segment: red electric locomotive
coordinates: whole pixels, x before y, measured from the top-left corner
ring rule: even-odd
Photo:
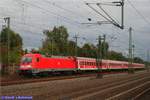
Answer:
[[[40,54],[27,54],[22,57],[22,58],[20,66],[19,71],[21,74],[34,74],[44,72],[66,72],[73,71],[75,72],[80,70],[81,71],[85,71],[89,70],[90,71],[94,70],[96,71],[98,69],[96,65],[96,60],[94,58],[76,57],[55,57],[57,56],[47,57]],[[109,69],[127,69],[128,67],[128,62],[122,61],[104,60],[102,60],[102,64],[101,64],[100,68],[104,70]],[[144,64],[133,63],[132,67],[136,69],[142,69],[144,68]]]

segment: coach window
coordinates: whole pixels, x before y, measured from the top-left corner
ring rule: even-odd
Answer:
[[[80,64],[81,65],[85,64],[81,61]]]
[[[87,65],[89,65],[89,62],[87,62]]]
[[[84,65],[85,65],[83,61],[82,63]]]
[[[86,62],[86,65],[88,65],[88,62]]]
[[[84,62],[84,65],[86,65],[86,62]]]
[[[82,62],[80,62],[80,65],[82,65]]]
[[[92,66],[92,62],[90,62],[90,66]]]
[[[87,62],[87,65],[89,65],[89,62]]]
[[[84,62],[80,62],[80,65],[84,65]]]
[[[92,66],[94,66],[94,62],[92,62]]]
[[[93,66],[96,66],[96,64],[97,63],[93,62]]]

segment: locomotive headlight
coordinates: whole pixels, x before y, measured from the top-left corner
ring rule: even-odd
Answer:
[[[30,65],[25,65],[27,66],[23,65],[19,68],[32,68],[32,66]]]
[[[25,68],[25,66],[21,65],[20,68]]]
[[[28,65],[24,67],[28,68],[32,68],[32,66],[30,65]]]

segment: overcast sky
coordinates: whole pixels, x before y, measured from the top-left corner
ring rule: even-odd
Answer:
[[[140,56],[146,59],[146,51],[150,49],[150,0],[125,0],[125,7],[124,24],[125,28],[126,29],[122,30],[110,24],[100,25],[90,25],[80,24],[82,23],[86,23],[88,22],[88,18],[91,18],[93,23],[104,20],[101,16],[96,13],[86,5],[85,6],[85,2],[105,2],[118,1],[116,0],[0,0],[0,30],[5,23],[3,19],[2,18],[9,16],[11,19],[11,29],[20,34],[23,38],[24,48],[37,48],[41,46],[42,39],[44,39],[44,37],[42,31],[46,29],[53,29],[54,26],[58,26],[63,25],[68,28],[69,35],[70,35],[69,39],[72,40],[74,35],[77,34],[81,37],[78,44],[81,45],[86,42],[91,42],[95,44],[97,43],[96,38],[100,35],[106,34],[107,41],[110,43],[110,49],[119,51],[126,55],[127,55],[128,51],[128,28],[131,27],[133,28],[133,42],[135,46],[135,54],[136,56]],[[121,11],[119,7],[113,6],[106,6],[102,5],[103,8],[119,23],[120,23],[121,17]],[[95,8],[102,13],[102,12],[97,6],[93,5],[94,9]],[[117,38],[114,40],[112,40],[112,36],[113,37]],[[86,41],[81,38],[86,37]]]

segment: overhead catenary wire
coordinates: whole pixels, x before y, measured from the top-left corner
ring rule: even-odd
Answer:
[[[14,24],[11,25],[13,25],[12,28],[16,30],[17,32],[17,30],[22,31],[26,32],[24,33],[29,33],[33,35],[39,35],[41,36],[42,35],[44,34],[40,34],[40,31],[39,34],[36,33],[38,32],[36,32],[32,30],[32,31],[28,29],[18,29],[18,26]],[[20,34],[19,32],[18,34]]]
[[[41,29],[42,32],[43,30],[43,29],[39,27],[29,24],[17,21],[18,20],[15,20],[11,21],[15,23],[11,23],[11,25],[16,27],[17,29],[19,23],[20,24],[19,26],[20,28],[20,25],[25,25],[25,26],[36,29]],[[35,31],[34,35],[36,33]],[[3,17],[3,19],[4,19],[4,18]],[[23,27],[23,29],[24,29],[24,28]],[[28,29],[29,29],[29,28],[28,27]],[[32,31],[32,33],[33,33],[33,32]]]
[[[49,14],[45,12],[45,10],[46,9],[42,9],[43,12],[44,10],[44,13]],[[32,6],[31,4],[30,6]],[[41,9],[40,7],[39,9]],[[26,2],[25,1],[25,3],[26,3]],[[27,2],[27,4],[28,4],[28,3]],[[26,26],[27,26],[27,25],[26,24]]]
[[[41,7],[35,4],[33,4],[23,0],[19,0],[33,7],[36,7],[36,8],[43,10],[47,15],[51,14],[61,18],[61,20],[65,21],[66,23],[69,23],[69,24],[75,24],[78,25],[80,28],[81,26],[79,22],[71,19],[65,16],[62,16],[62,15],[56,13],[51,11],[43,8],[43,7]],[[63,19],[62,19],[63,18]],[[80,26],[79,25],[80,25]]]
[[[37,32],[30,31],[28,27],[28,29],[24,29],[24,28],[20,30],[24,31],[35,35],[43,35],[41,34],[34,34],[37,33]],[[18,26],[16,24],[12,23],[10,24],[12,25],[11,29],[15,29],[13,28],[18,29]],[[16,21],[17,24],[21,24],[23,25],[30,26],[25,24],[21,23],[20,23]],[[3,17],[3,19],[4,19],[4,18]],[[32,25],[32,27],[33,27],[33,26]],[[36,27],[36,29],[37,29],[37,28]]]
[[[91,4],[86,3],[88,6],[89,7],[96,12],[96,13],[100,15],[108,21],[112,23],[113,23],[113,22],[102,14],[97,10],[90,5]]]
[[[82,14],[74,12],[74,11],[67,9],[62,6],[59,6],[61,5],[54,3],[56,2],[52,2],[48,0],[44,0],[43,2],[45,2],[60,9],[60,10],[64,10],[64,11],[69,13],[77,17],[84,18],[84,19],[88,19],[89,17],[88,18]],[[80,23],[81,24],[85,26],[87,26],[87,25]],[[79,6],[79,5],[78,4],[78,6]],[[90,14],[91,14],[91,13],[90,12]],[[94,16],[95,16],[95,15],[94,14]],[[77,18],[76,17],[76,19],[77,19]]]
[[[117,20],[116,20],[107,13],[101,6],[101,4],[104,5],[106,4],[100,3],[87,3],[85,2],[86,5],[98,14],[106,20],[107,21],[102,21],[102,23],[99,21],[98,20],[97,24],[101,24],[99,23],[103,24],[113,24],[115,26],[121,28],[119,29],[124,29],[124,24],[123,26],[124,20],[122,19],[124,19],[123,15],[124,17],[124,0],[120,1],[114,2],[106,2],[109,4],[107,5],[114,4],[114,6],[121,6],[121,17],[122,15],[121,19],[122,17],[121,22],[121,26],[118,22],[117,24]],[[98,8],[100,8],[105,15],[104,15],[91,5],[93,5],[93,4],[98,6]]]
[[[30,28],[39,29],[42,31],[44,31],[44,28],[40,27],[44,25],[40,24],[36,23],[35,26],[32,22],[32,24],[30,23],[24,22],[26,23],[16,20],[11,21],[16,23],[17,24],[21,24],[19,25],[25,26]],[[45,25],[43,26],[45,27],[49,27]]]
[[[35,24],[39,26],[32,25],[28,23],[20,22],[22,21],[12,20],[17,24],[23,25],[28,27],[38,29],[43,30],[45,29],[41,28],[41,24]]]
[[[101,5],[97,4],[97,5],[108,17],[115,23],[117,23],[107,12],[103,9]]]
[[[81,17],[86,17],[82,15],[79,16],[79,14],[75,12],[74,12],[71,10],[65,8],[59,5],[54,2],[52,2],[48,0],[44,0],[43,2],[45,2],[60,9],[70,13],[76,16]]]
[[[149,25],[150,25],[150,21],[145,18],[146,17],[142,15],[144,14],[140,14],[142,13],[134,6],[130,0],[127,0],[128,2],[131,6],[136,12],[145,22],[146,23]]]

